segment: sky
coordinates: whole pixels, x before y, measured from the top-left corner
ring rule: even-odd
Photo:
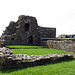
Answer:
[[[36,17],[39,26],[47,27],[56,28],[56,36],[58,36],[62,34],[75,34],[75,0],[0,0],[0,35],[2,34],[5,29],[9,24],[10,21],[16,21],[18,20],[18,16],[21,15],[27,15]]]

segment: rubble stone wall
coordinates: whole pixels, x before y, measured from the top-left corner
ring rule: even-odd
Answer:
[[[72,52],[74,52],[75,54],[75,41],[73,40],[65,40],[59,41],[51,40],[47,40],[49,41],[45,41],[43,42],[45,46],[51,48],[61,50]]]
[[[38,26],[38,25],[37,21],[35,17],[22,15],[18,17],[18,21],[16,22],[11,21],[8,27],[7,26],[1,37],[2,38],[4,39],[3,44],[8,45],[40,45],[42,37],[43,38],[55,38],[56,36],[56,28],[47,28]]]
[[[38,33],[39,31],[39,36],[42,38],[56,38],[56,28],[50,28],[42,27],[37,28],[39,29]]]
[[[32,55],[30,56],[26,54],[20,54],[14,55],[12,51],[8,48],[4,47],[1,47],[3,48],[0,48],[0,69],[10,68],[17,67],[26,67],[33,66],[42,65],[48,63],[52,63],[64,61],[69,60],[75,59],[75,55],[67,54],[54,54],[40,55]]]
[[[75,34],[68,35],[68,34],[65,35],[63,34],[59,35],[57,38],[61,39],[65,38],[63,39],[71,38],[75,38]]]

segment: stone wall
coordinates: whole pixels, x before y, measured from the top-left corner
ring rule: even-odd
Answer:
[[[39,27],[37,21],[35,17],[22,15],[18,17],[18,21],[16,22],[11,21],[8,27],[7,26],[1,37],[2,38],[4,39],[3,44],[8,45],[40,45],[42,37],[43,38],[55,38],[56,36],[56,28],[51,28]]]
[[[47,40],[49,41],[44,41],[44,45],[47,47],[55,49],[62,50],[66,51],[73,52],[75,53],[75,41],[73,40],[63,40],[59,41],[51,40]]]
[[[68,39],[72,38],[75,38],[75,34],[70,34],[72,35],[66,34],[67,35],[61,34],[63,35],[59,35],[57,38],[61,39],[65,39],[70,38]]]
[[[0,69],[10,68],[17,67],[26,67],[33,66],[42,65],[48,63],[52,63],[64,61],[74,59],[75,57],[75,55],[67,54],[54,54],[40,55],[32,55],[30,56],[26,54],[20,54],[14,55],[13,53],[9,48],[3,47],[4,48],[0,48]]]
[[[37,32],[39,32],[39,36],[42,38],[56,38],[56,28],[50,28],[42,27],[38,27],[39,31]]]
[[[1,37],[4,38],[5,42],[4,40],[4,44],[14,45],[18,44],[17,45],[21,44],[20,45],[26,44],[24,45],[34,44],[32,45],[37,45],[40,40],[39,41],[38,31],[37,27],[38,27],[37,21],[35,17],[30,16],[26,16],[23,15],[19,16],[19,17],[17,22],[10,22],[10,23],[8,27],[6,27],[6,29],[2,35]]]

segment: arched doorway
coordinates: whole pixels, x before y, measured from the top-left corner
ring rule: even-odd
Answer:
[[[33,37],[31,35],[29,38],[29,44],[33,44]]]

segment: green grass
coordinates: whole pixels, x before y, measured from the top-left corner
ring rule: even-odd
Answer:
[[[25,54],[32,55],[33,54],[38,55],[51,54],[63,54],[61,53],[70,54],[75,54],[75,53],[73,53],[65,51],[53,49],[46,48],[43,48],[39,49],[10,49],[12,50],[14,54]]]
[[[75,60],[71,60],[73,61],[67,61],[59,63],[53,64],[48,64],[40,66],[32,67],[24,68],[20,69],[20,68],[15,69],[5,70],[0,71],[0,75],[75,75]]]
[[[72,61],[67,61],[53,64],[48,64],[40,66],[31,67],[25,68],[20,68],[10,69],[2,70],[0,71],[0,75],[75,75],[75,60],[70,60]],[[25,54],[32,55],[33,54],[37,55],[46,54],[63,54],[61,53],[70,54],[75,54],[75,53],[72,53],[64,51],[54,49],[42,48],[40,49],[10,49],[12,50],[14,54],[22,54],[20,53]]]

